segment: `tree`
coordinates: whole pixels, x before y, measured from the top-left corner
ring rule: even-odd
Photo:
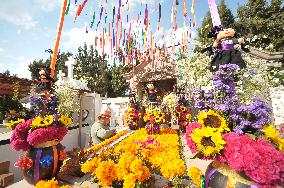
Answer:
[[[195,51],[200,52],[201,50],[202,49],[211,45],[212,45],[213,41],[213,39],[212,38],[208,38],[208,34],[212,29],[213,27],[212,20],[210,12],[207,12],[207,13],[202,22],[202,24],[200,28],[198,30],[198,34],[197,45],[195,49]],[[221,0],[220,6],[219,4],[218,6],[218,10],[222,25],[226,27],[233,27],[235,24],[235,20],[233,15],[231,11],[227,6],[225,3],[225,0]]]
[[[245,36],[249,37],[251,40],[250,42],[252,46],[263,49],[271,51],[283,51],[284,49],[283,42],[284,44],[284,15],[283,0],[272,0],[269,5],[266,0],[248,0],[247,4],[239,7],[237,12],[238,14],[238,18],[237,25],[241,28],[240,32]]]
[[[51,57],[52,51],[49,52],[51,53],[48,59],[44,60],[43,59],[37,60],[33,60],[28,67],[29,67],[29,71],[31,72],[31,77],[32,79],[36,79],[38,74],[38,68],[49,67],[50,67],[51,60],[52,56]],[[55,82],[58,78],[57,77],[58,72],[59,74],[59,70],[62,70],[66,75],[67,71],[67,67],[65,66],[65,62],[67,61],[69,56],[72,56],[72,53],[69,52],[65,53],[64,52],[62,53],[59,52],[57,56],[56,65],[55,80]]]
[[[130,67],[121,65],[116,66],[116,64],[114,64],[114,65],[111,69],[111,84],[112,90],[111,97],[124,96],[126,95],[126,92],[129,88],[129,83],[127,83],[124,77],[124,75],[125,73],[130,71],[131,69]]]

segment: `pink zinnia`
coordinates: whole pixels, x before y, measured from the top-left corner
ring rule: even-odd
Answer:
[[[33,131],[28,135],[27,139],[28,143],[32,146],[36,146],[37,145],[45,142],[54,140],[58,140],[58,142],[62,141],[64,136],[67,134],[68,129],[66,127],[60,126],[55,126],[57,125],[45,128],[39,128]]]

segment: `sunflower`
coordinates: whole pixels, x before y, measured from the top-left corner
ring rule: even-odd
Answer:
[[[46,122],[44,120],[46,119],[42,118],[44,117],[38,116],[32,121],[31,127],[32,125],[32,128],[41,127],[45,127],[46,126]]]
[[[268,125],[270,126],[265,126],[262,131],[264,133],[266,137],[272,140],[274,140],[278,139],[278,138],[280,134],[275,128],[273,125]]]
[[[225,119],[216,112],[210,109],[208,112],[201,111],[201,113],[197,116],[198,120],[198,122],[206,127],[209,127],[214,128],[219,130],[217,131],[223,132],[224,130],[228,131],[230,130],[227,124],[226,123]]]
[[[186,112],[186,107],[182,106],[180,108],[181,112]]]
[[[50,125],[54,122],[54,118],[53,115],[49,115],[45,117],[44,122],[46,125]]]
[[[72,124],[72,119],[64,115],[62,115],[59,119],[59,120],[63,125],[68,126]]]
[[[14,121],[12,120],[5,124],[6,127],[13,130],[19,123],[22,123],[26,121],[23,119],[19,119],[18,117],[17,121]]]
[[[216,129],[214,128],[208,127],[204,127],[200,129],[195,129],[190,135],[192,139],[195,143],[198,149],[206,156],[215,156],[223,149],[226,142],[222,139],[222,135],[221,132],[216,131]]]

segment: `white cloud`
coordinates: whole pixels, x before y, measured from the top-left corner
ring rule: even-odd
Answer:
[[[53,1],[47,0],[10,0],[8,1],[3,1],[1,2],[0,11],[0,19],[1,19],[19,26],[23,26],[25,29],[29,29],[33,27],[37,24],[37,22],[34,18],[33,15],[38,12],[44,11],[49,12],[47,11],[52,11],[58,7],[61,3],[61,1],[57,0],[51,0]]]
[[[2,48],[0,48],[0,53],[4,52],[4,49]]]

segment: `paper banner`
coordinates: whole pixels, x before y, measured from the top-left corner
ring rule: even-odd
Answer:
[[[215,0],[208,0],[208,3],[211,15],[213,26],[220,26],[221,24],[220,16],[219,15],[217,6]]]
[[[51,70],[50,76],[53,78],[54,77],[56,62],[58,51],[59,44],[62,30],[64,22],[65,12],[66,12],[67,2],[69,0],[64,0],[63,6],[62,7],[60,19],[59,24],[57,35],[54,48],[53,53],[53,54],[50,66]]]
[[[159,2],[159,23],[161,20],[161,4]]]
[[[95,19],[95,11],[94,11],[92,20],[90,28],[91,27],[92,29]]]
[[[65,13],[67,16],[70,8],[70,0],[68,2],[68,3]]]
[[[77,17],[79,17],[86,4],[88,0],[84,0],[84,2],[80,5],[79,6],[77,10],[75,19],[76,21]]]

